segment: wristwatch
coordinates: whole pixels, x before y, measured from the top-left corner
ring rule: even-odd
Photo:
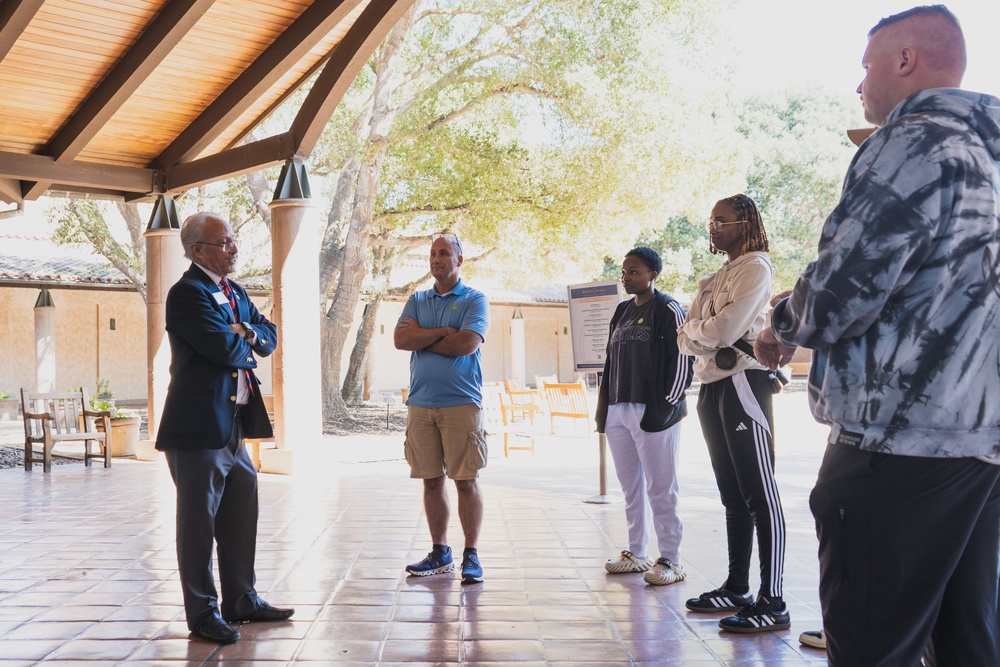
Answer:
[[[243,337],[245,341],[249,342],[255,337],[255,333],[251,327],[248,322],[241,322],[241,324],[245,330]]]

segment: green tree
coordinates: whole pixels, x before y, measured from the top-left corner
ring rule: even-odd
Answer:
[[[109,202],[86,199],[61,198],[53,199],[47,210],[48,217],[58,223],[54,238],[57,243],[80,244],[90,247],[97,253],[103,256],[135,286],[145,301],[146,297],[145,274],[145,244],[143,234],[145,226],[136,205],[117,202],[113,205]],[[128,236],[128,242],[118,241],[108,220],[114,217],[112,211],[118,214],[118,224],[123,223]]]
[[[725,107],[736,111],[733,117],[723,119],[718,132],[732,131],[732,164],[739,166],[739,182],[714,183],[714,194],[706,199],[692,221],[686,216],[671,216],[663,226],[635,235],[633,245],[646,245],[660,252],[665,267],[657,286],[683,300],[693,298],[700,278],[716,270],[726,258],[711,254],[705,223],[716,200],[742,191],[756,200],[768,231],[771,257],[776,266],[775,291],[789,289],[815,253],[822,223],[838,202],[842,179],[855,149],[844,130],[865,125],[857,103],[851,96],[837,95],[819,89],[771,91],[765,96],[731,92],[723,96]],[[620,275],[621,257],[607,256],[600,277],[606,279]]]
[[[664,178],[686,158],[688,166],[702,164],[673,150],[660,121],[668,118],[676,126],[691,115],[678,100],[649,120],[640,111],[654,109],[670,83],[649,56],[654,32],[696,33],[701,3],[600,0],[487,0],[473,4],[452,0],[422,1],[396,26],[342,104],[314,160],[314,173],[330,175],[326,193],[331,202],[321,254],[321,293],[334,292],[323,325],[324,405],[327,418],[345,415],[347,400],[354,400],[364,354],[355,354],[342,390],[339,385],[342,353],[359,300],[365,291],[369,316],[392,287],[392,266],[409,248],[427,248],[431,232],[457,232],[467,247],[480,249],[511,283],[534,282],[572,266],[587,266],[660,214],[654,212],[665,195]]]
[[[767,225],[772,257],[776,265],[775,290],[790,289],[808,262],[814,258],[822,224],[839,200],[843,177],[856,149],[847,137],[846,128],[866,126],[856,96],[835,94],[815,88],[780,91],[765,96],[750,96],[742,103],[738,132],[745,137],[753,158],[746,175],[746,193],[756,200]]]

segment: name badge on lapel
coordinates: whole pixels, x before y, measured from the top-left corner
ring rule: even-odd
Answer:
[[[228,305],[229,302],[226,296],[220,291],[213,293],[213,295],[216,301],[219,305]]]

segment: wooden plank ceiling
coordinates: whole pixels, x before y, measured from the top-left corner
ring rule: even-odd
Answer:
[[[0,202],[17,203],[47,195],[82,195],[145,201],[290,160],[308,157],[342,95],[373,51],[414,0],[0,0]],[[285,132],[248,142],[248,135],[278,106],[309,81],[312,85]]]

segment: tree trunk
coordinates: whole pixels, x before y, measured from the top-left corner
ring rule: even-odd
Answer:
[[[386,137],[395,119],[395,113],[391,104],[394,66],[398,60],[404,39],[412,24],[413,8],[392,30],[377,56],[375,66],[376,81],[373,92],[372,118],[366,144],[362,148],[353,208],[345,239],[337,284],[333,299],[323,321],[322,348],[324,419],[342,418],[348,414],[340,386],[342,354],[360,297],[363,282],[368,272],[368,248],[383,165],[389,146]]]
[[[344,247],[343,262],[334,296],[323,325],[324,411],[325,418],[338,418],[347,415],[347,409],[340,390],[341,366],[341,357],[360,296],[364,279],[368,272],[368,245],[382,164],[387,146],[385,141],[381,140],[360,172],[354,208]]]
[[[363,401],[363,392],[365,371],[370,356],[369,352],[376,325],[376,317],[382,299],[382,295],[376,295],[373,300],[366,306],[361,325],[358,330],[347,373],[343,384],[342,395],[345,402],[350,405],[360,405]]]

